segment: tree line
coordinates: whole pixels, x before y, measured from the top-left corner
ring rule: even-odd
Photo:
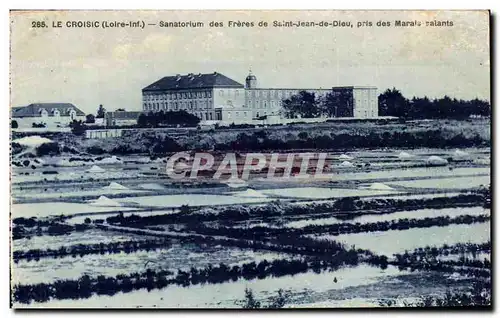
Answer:
[[[453,98],[446,96],[439,98],[431,99],[427,97],[414,97],[410,99],[404,97],[398,89],[394,88],[386,90],[378,96],[378,116],[390,116],[399,117],[405,119],[464,119],[476,116],[489,117],[491,114],[491,104],[487,101],[476,98],[471,100],[465,100]],[[322,116],[331,117],[353,117],[354,100],[352,91],[344,90],[346,91],[330,92],[323,96],[318,96],[314,93],[303,91],[282,100],[283,115],[288,118],[314,118]]]
[[[139,115],[137,122],[137,126],[143,128],[170,127],[175,127],[179,126],[188,127],[196,127],[200,121],[198,117],[184,110],[176,111],[166,111],[160,110],[159,112],[155,112],[143,113]]]
[[[446,96],[434,99],[415,97],[411,99],[404,97],[400,91],[395,88],[388,89],[378,97],[379,112],[379,116],[392,116],[411,119],[442,119],[446,118],[459,119],[465,119],[474,116],[478,116],[487,117],[491,115],[491,107],[490,103],[484,100],[477,99],[467,100],[457,99]]]

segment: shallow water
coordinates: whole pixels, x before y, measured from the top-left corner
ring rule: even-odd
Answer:
[[[344,243],[350,246],[354,245],[357,248],[367,249],[377,254],[381,254],[391,256],[396,253],[402,253],[413,250],[420,247],[433,246],[439,247],[445,244],[452,245],[452,244],[469,242],[474,243],[483,243],[491,240],[490,229],[490,222],[476,223],[469,225],[465,224],[451,225],[443,227],[417,228],[405,230],[393,230],[382,232],[373,232],[365,233],[345,234],[337,236],[326,235],[310,236],[320,239],[329,239]]]
[[[190,244],[179,245],[174,243],[171,247],[161,249],[143,250],[131,253],[105,254],[93,254],[75,257],[69,256],[61,258],[42,258],[38,261],[30,261],[22,260],[15,264],[12,271],[12,279],[14,283],[31,283],[50,282],[60,279],[76,279],[86,274],[94,277],[100,275],[113,276],[135,272],[142,272],[148,269],[164,269],[176,272],[178,268],[187,270],[193,267],[204,267],[210,264],[216,265],[222,262],[227,265],[233,265],[245,262],[259,262],[265,259],[269,261],[284,258],[295,258],[287,254],[217,246],[201,246]]]

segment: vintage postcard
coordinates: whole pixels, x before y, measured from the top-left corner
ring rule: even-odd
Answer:
[[[147,11],[40,11],[10,10],[11,202],[11,307],[18,308],[220,308],[261,309],[276,308],[457,307],[491,308],[491,152],[490,11]]]

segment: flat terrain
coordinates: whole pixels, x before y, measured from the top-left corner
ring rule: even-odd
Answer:
[[[461,147],[387,147],[352,149],[329,149],[329,172],[320,178],[301,180],[267,179],[265,173],[256,173],[237,187],[206,176],[189,182],[172,180],[164,173],[167,155],[152,157],[147,154],[62,154],[55,156],[13,157],[20,165],[12,167],[12,188],[13,254],[12,273],[13,303],[15,307],[127,306],[132,307],[241,307],[245,288],[251,288],[259,300],[269,303],[281,288],[290,296],[285,307],[379,306],[381,300],[394,299],[399,302],[427,295],[443,295],[448,291],[464,291],[472,282],[484,280],[490,269],[484,260],[489,259],[490,229],[490,209],[486,199],[490,184],[490,148],[485,145]],[[338,124],[329,134],[382,132],[386,130],[421,131],[432,129],[424,121],[413,125]],[[172,136],[178,143],[192,149],[208,138],[223,145],[242,132],[218,131]],[[481,140],[489,140],[489,126],[479,123],[452,125],[445,123],[440,129],[447,133],[480,136]],[[267,132],[268,137],[289,136],[291,140],[305,129],[309,137],[325,133],[325,127],[293,128],[274,127]],[[85,140],[82,147],[100,147],[109,150],[134,138],[130,136],[114,140]],[[88,283],[90,294],[82,290],[71,296],[57,291],[77,280]],[[427,162],[430,156],[442,157],[447,163],[438,167]],[[80,142],[61,135],[53,140],[75,146]],[[48,297],[27,290],[50,290]],[[378,257],[386,257],[385,264],[381,265]],[[406,256],[411,263],[402,263]]]

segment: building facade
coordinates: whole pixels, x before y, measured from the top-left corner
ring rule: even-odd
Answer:
[[[85,113],[71,103],[34,103],[27,106],[19,107],[13,107],[11,110],[11,114],[12,120],[15,120],[18,124],[18,128],[30,128],[34,124],[44,124],[46,128],[66,127],[74,120],[80,120],[85,121]]]
[[[259,88],[256,76],[250,72],[245,81],[245,86],[219,73],[178,75],[165,77],[150,85],[142,90],[143,106],[143,111],[170,111],[185,110],[197,116],[203,121],[208,122],[239,123],[249,123],[262,117],[281,115],[282,101],[302,91],[313,93],[318,97],[322,97],[339,89],[343,92],[347,91],[353,98],[351,116],[362,118],[375,117],[372,107],[377,104],[376,87],[349,87],[328,89],[316,88],[311,89],[305,88]]]
[[[138,117],[144,112],[140,111],[126,111],[122,110],[124,111],[118,111],[106,112],[105,115],[104,122],[106,126],[124,126],[133,125],[137,124]]]
[[[343,101],[347,104],[347,107],[350,111],[347,117],[362,118],[374,118],[378,117],[378,101],[377,88],[370,86],[348,86],[344,87],[332,87],[332,95],[347,97],[340,100]]]
[[[228,108],[234,111],[241,111],[243,115],[245,104],[244,89],[243,85],[219,73],[215,72],[210,74],[194,74],[170,76],[165,77],[154,83],[148,86],[142,90],[143,104],[143,109],[145,112],[154,111],[175,111],[184,110],[197,116],[203,121],[223,121],[227,115],[224,109]],[[247,120],[251,120],[250,115]]]

